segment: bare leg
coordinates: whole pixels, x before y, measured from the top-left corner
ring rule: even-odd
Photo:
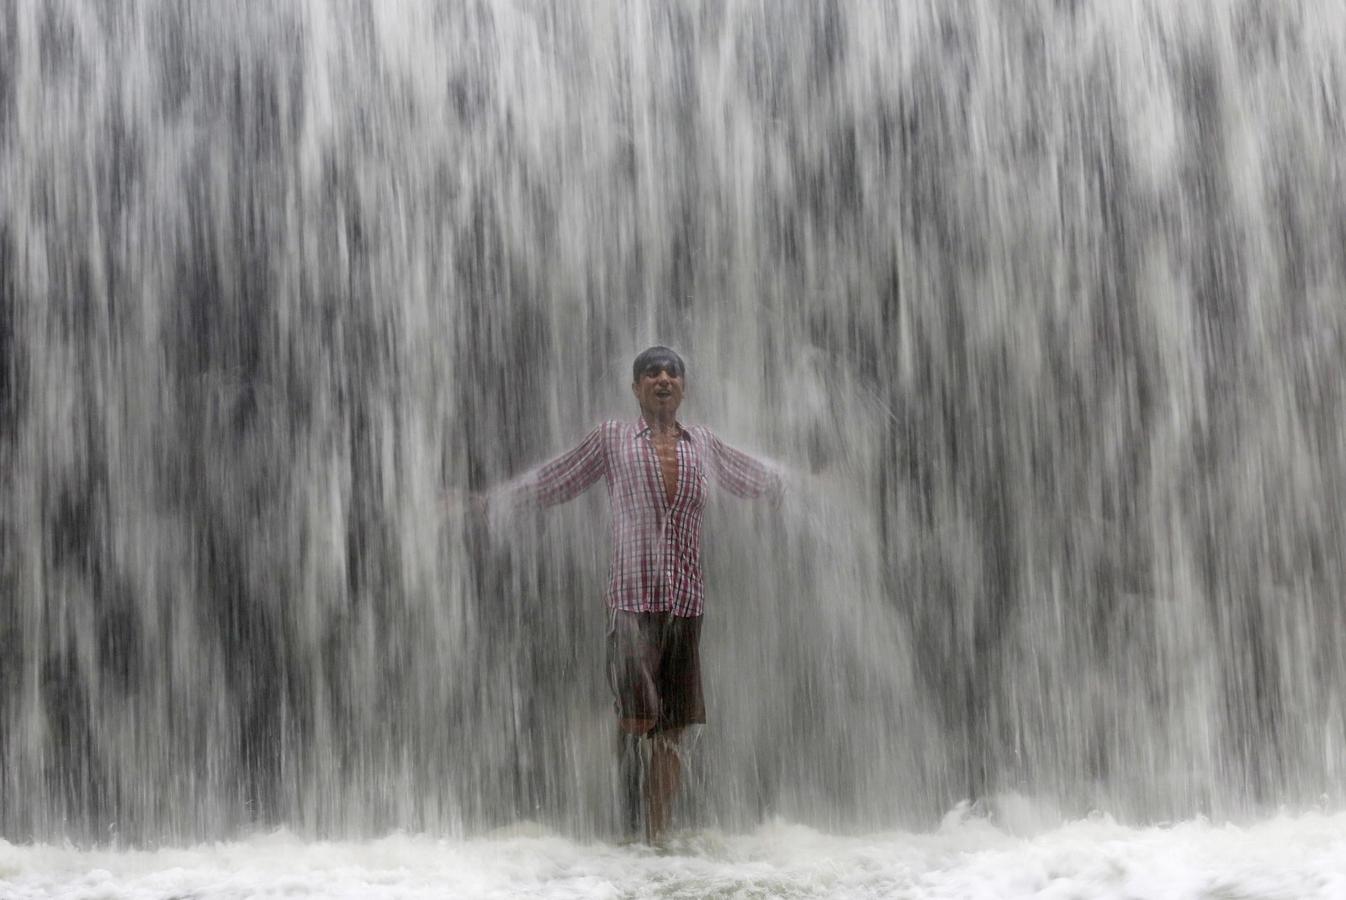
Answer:
[[[634,840],[642,836],[642,817],[644,802],[644,788],[649,776],[648,772],[644,772],[643,753],[640,743],[644,737],[654,726],[654,719],[641,719],[623,718],[618,721],[619,728],[617,745],[620,792],[623,802],[623,819],[627,837]]]
[[[655,725],[655,719],[635,718],[621,718],[618,720],[619,728],[623,733],[642,736],[646,735]]]
[[[681,770],[678,744],[682,729],[673,729],[654,736],[652,742],[650,773],[646,786],[648,804],[647,837],[650,843],[656,843],[668,825],[672,804],[680,785]]]

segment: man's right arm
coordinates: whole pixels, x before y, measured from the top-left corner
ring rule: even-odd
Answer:
[[[545,507],[563,503],[576,497],[606,474],[607,460],[604,427],[600,425],[588,434],[578,446],[562,455],[489,492],[486,497],[492,504],[501,499],[511,505],[530,503]]]

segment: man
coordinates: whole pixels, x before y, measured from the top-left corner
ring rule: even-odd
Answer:
[[[705,591],[700,558],[702,515],[712,481],[739,497],[779,499],[784,484],[779,470],[727,446],[705,427],[685,427],[675,418],[686,388],[684,361],[670,348],[655,345],[634,360],[632,389],[641,413],[635,422],[607,421],[595,429],[574,449],[494,492],[549,507],[572,499],[604,477],[611,506],[612,561],[605,599],[609,612],[608,675],[614,692],[628,787],[632,830],[638,828],[640,739],[649,739],[650,761],[644,789],[646,838],[655,843],[665,828],[680,779],[679,742],[686,726],[706,722],[698,648]]]

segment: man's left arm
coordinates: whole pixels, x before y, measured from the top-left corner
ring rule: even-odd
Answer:
[[[718,483],[732,494],[747,499],[765,497],[774,504],[779,504],[785,489],[784,471],[778,464],[762,460],[729,446],[712,433],[706,431],[712,471]]]

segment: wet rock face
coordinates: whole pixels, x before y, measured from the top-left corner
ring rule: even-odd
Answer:
[[[801,473],[790,499],[774,513],[717,500],[708,511],[706,648],[712,725],[693,751],[687,817],[733,827],[776,815],[831,828],[930,823],[962,798],[1029,797],[1068,818],[1094,808],[1144,820],[1340,798],[1342,521],[1343,401],[1346,38],[1327,4],[952,3],[647,6],[510,3],[100,5],[22,0],[0,10],[0,621],[0,836],[221,836],[258,823],[354,834],[395,828],[476,831],[526,816],[584,835],[616,828],[602,654],[607,519],[601,495],[488,531],[439,501],[446,488],[481,489],[574,444],[601,418],[633,414],[626,380],[632,355],[653,342],[676,346],[690,363],[685,417]]]

